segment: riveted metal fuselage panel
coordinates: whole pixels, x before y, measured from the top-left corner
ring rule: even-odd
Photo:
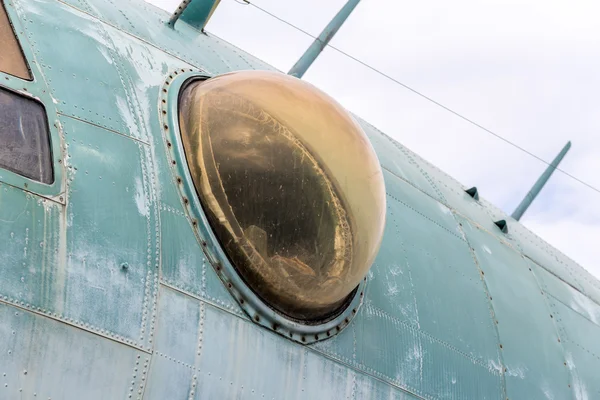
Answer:
[[[387,194],[387,221],[382,247],[367,278],[363,301],[349,325],[330,338],[305,346],[252,322],[224,286],[190,216],[164,134],[161,100],[170,75],[192,70],[211,75],[244,69],[274,69],[261,61],[210,34],[202,34],[180,20],[174,30],[165,25],[170,15],[140,0],[4,0],[35,79],[28,83],[0,73],[0,84],[40,99],[49,113],[56,183],[48,188],[0,170],[0,398],[137,398],[142,399],[263,398],[441,399],[600,398],[597,374],[600,366],[600,284],[583,269],[482,198],[479,202],[464,193],[464,186],[366,122],[358,119],[376,149],[384,172]],[[508,233],[501,232],[493,221],[508,220]]]

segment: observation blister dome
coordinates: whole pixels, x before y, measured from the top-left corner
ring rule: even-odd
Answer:
[[[234,72],[206,80],[193,80],[182,89],[179,101],[179,120],[183,145],[190,172],[201,204],[214,233],[231,262],[248,286],[273,309],[296,320],[320,321],[337,315],[368,271],[379,248],[385,221],[385,191],[382,173],[376,154],[362,129],[345,109],[329,96],[308,83],[280,73],[260,71]]]

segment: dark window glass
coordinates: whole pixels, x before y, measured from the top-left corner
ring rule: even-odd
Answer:
[[[0,168],[4,168],[34,180],[49,184],[53,182],[53,175],[49,133],[44,107],[36,101],[7,90],[0,89]]]
[[[14,33],[7,14],[0,0],[0,71],[28,80],[32,79],[28,66],[21,49],[18,41]]]

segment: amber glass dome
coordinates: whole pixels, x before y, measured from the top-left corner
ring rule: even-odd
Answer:
[[[382,174],[376,154],[363,131],[346,110],[330,97],[313,86],[296,78],[273,72],[246,71],[227,74],[204,81],[191,81],[180,94],[179,115],[182,139],[189,168],[201,203],[213,230],[230,260],[247,285],[272,308],[295,319],[307,321],[323,320],[337,314],[366,274],[379,248],[385,221],[385,192]]]

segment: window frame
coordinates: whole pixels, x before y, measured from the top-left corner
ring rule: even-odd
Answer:
[[[45,111],[49,135],[53,175],[53,184],[46,184],[0,167],[0,184],[6,184],[38,195],[61,204],[65,204],[66,183],[64,169],[64,154],[62,150],[63,137],[62,128],[55,105],[58,101],[51,96],[50,91],[39,67],[35,56],[32,51],[29,41],[20,26],[21,22],[11,2],[0,0],[6,11],[26,61],[29,66],[32,80],[25,80],[7,73],[0,71],[0,86],[4,89],[37,102],[42,105]]]
[[[346,328],[360,311],[367,285],[367,277],[363,278],[336,315],[323,321],[306,321],[294,319],[275,310],[248,286],[229,259],[212,229],[198,197],[190,172],[184,150],[179,125],[179,100],[181,92],[186,85],[196,80],[207,80],[214,76],[201,71],[180,69],[172,72],[165,81],[159,93],[158,116],[162,126],[163,142],[174,184],[177,189],[185,214],[206,257],[225,287],[248,317],[255,323],[300,344],[310,344],[333,337]]]

